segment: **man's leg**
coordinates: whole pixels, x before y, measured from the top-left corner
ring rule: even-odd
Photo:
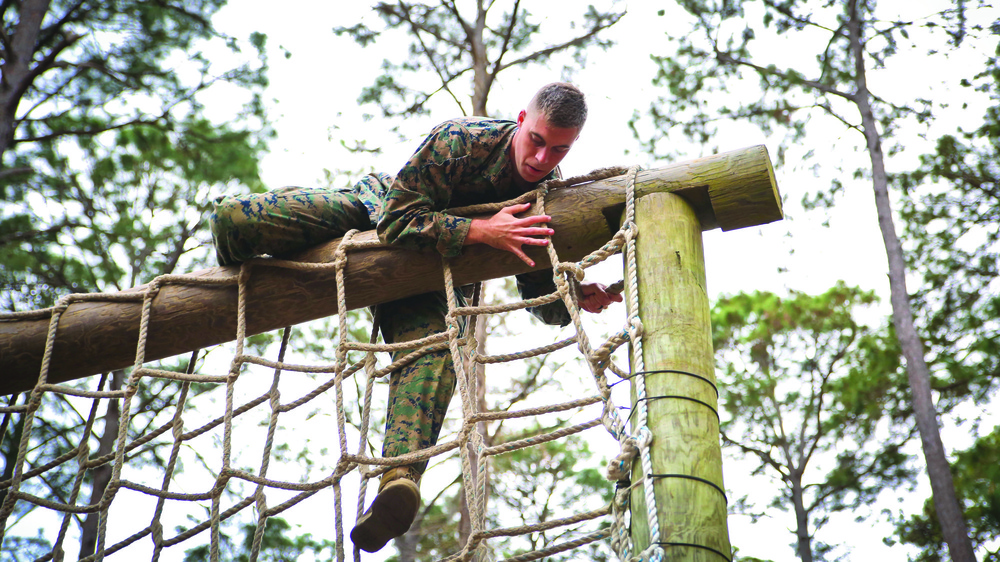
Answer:
[[[423,356],[390,375],[390,389],[383,457],[389,458],[435,446],[456,385],[456,377],[450,351],[445,350]],[[391,539],[408,531],[419,506],[419,480],[427,465],[425,461],[391,469],[382,478],[377,497],[351,533],[352,543],[368,552],[378,551]],[[406,298],[378,306],[383,339],[389,343],[411,341],[445,331],[446,296],[444,292],[434,292]],[[393,353],[393,360],[406,356],[410,350]]]
[[[391,375],[385,439],[383,445],[383,457],[394,457],[424,449],[436,444],[445,416],[456,386],[456,375],[450,352],[448,349],[423,356]],[[445,292],[431,292],[380,305],[379,314],[383,337],[389,344],[410,341],[445,332],[447,328],[445,317],[447,305]],[[425,461],[408,467],[411,474],[418,480],[427,466]],[[403,357],[413,350],[394,352],[393,360]]]
[[[353,227],[365,230],[373,228],[366,208],[355,194],[349,191],[320,188],[305,188],[287,187],[264,193],[233,197],[224,196],[217,199],[210,223],[220,265],[232,265],[263,255],[277,256],[312,246],[341,236]]]

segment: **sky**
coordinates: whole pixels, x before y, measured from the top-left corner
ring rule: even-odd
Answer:
[[[268,187],[322,185],[325,169],[359,169],[370,165],[392,174],[409,155],[416,141],[435,123],[456,115],[455,106],[445,99],[434,106],[433,116],[404,124],[405,141],[399,142],[363,120],[356,101],[361,89],[372,82],[386,53],[382,46],[364,50],[348,38],[334,36],[331,27],[362,22],[378,24],[367,2],[312,2],[289,0],[279,7],[262,0],[232,0],[214,19],[219,30],[240,38],[256,30],[268,34],[270,53],[269,110],[277,135],[262,163],[262,177]],[[888,307],[887,268],[870,185],[844,178],[849,186],[825,225],[822,214],[803,212],[798,203],[804,193],[828,187],[832,165],[819,174],[791,163],[774,171],[790,220],[726,233],[715,231],[704,234],[709,299],[742,291],[825,291],[838,280],[878,292]],[[607,166],[639,164],[650,169],[670,163],[652,160],[641,152],[627,125],[634,112],[644,112],[657,91],[650,81],[656,69],[648,56],[663,45],[664,28],[679,33],[687,24],[683,13],[673,4],[649,1],[628,3],[628,14],[607,35],[617,43],[611,51],[588,53],[587,63],[571,77],[587,93],[591,116],[583,134],[561,166],[566,177]],[[746,517],[730,516],[730,540],[742,553],[781,562],[797,560],[791,547],[793,520],[789,513],[779,513],[753,524]],[[947,86],[955,66],[937,59],[901,57],[893,67],[872,73],[872,87],[913,96],[917,90]],[[829,542],[844,541],[852,550],[851,559],[906,561],[906,549],[885,547],[881,537],[891,530],[885,525],[854,521],[853,514],[836,515],[820,537]],[[560,77],[557,70],[537,69],[500,80],[489,98],[494,116],[513,117],[539,86]],[[832,158],[843,160],[847,176],[862,156],[854,149],[860,145],[858,133],[817,123],[828,141]],[[774,155],[777,140],[747,128],[733,128],[725,138],[712,139],[721,152],[764,143]],[[384,149],[382,155],[362,162],[348,154],[339,143],[363,135]],[[754,490],[758,484],[746,480],[747,466],[727,458],[726,487]],[[897,498],[913,510],[927,493],[922,483],[917,494],[887,492],[885,505],[895,508]],[[592,272],[596,280],[609,283],[621,278],[619,261]],[[773,44],[774,56],[791,63],[799,53],[788,44]],[[982,114],[968,109],[956,116],[954,122]],[[530,3],[533,11],[566,3]],[[561,16],[556,8],[542,22],[550,24]],[[911,2],[929,12],[933,2]],[[695,157],[698,149],[679,139]]]

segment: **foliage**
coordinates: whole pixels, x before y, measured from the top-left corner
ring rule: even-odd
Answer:
[[[1000,85],[1000,72],[995,55],[988,61],[986,69],[963,83],[965,89],[988,93],[993,101],[975,130],[946,135],[937,140],[935,153],[922,156],[920,166],[912,172],[898,175],[898,180],[903,190],[901,214],[905,221],[904,235],[913,248],[908,253],[911,269],[920,273],[922,283],[913,295],[914,306],[921,311],[920,326],[932,365],[937,369],[935,385],[949,406],[970,393],[977,402],[987,399],[1000,380],[1000,293],[995,286],[1000,273],[1000,170],[1000,104],[996,103]],[[995,43],[1000,45],[1000,25],[994,25]]]
[[[318,562],[324,560],[334,560],[335,545],[329,540],[316,541],[309,533],[290,537],[293,526],[280,517],[272,517],[267,519],[260,541],[257,560],[261,562],[284,562],[298,559],[306,553],[312,554]],[[222,537],[220,548],[220,559],[235,562],[248,562],[251,558],[257,525],[248,523],[241,526],[242,541],[237,545],[227,536]],[[184,562],[199,562],[210,559],[210,545],[202,545],[185,551]]]
[[[984,70],[962,84],[966,88],[989,93],[994,103],[988,107],[979,127],[939,138],[934,153],[922,156],[919,168],[912,172],[898,175],[903,192],[901,215],[906,219],[906,237],[913,246],[909,254],[912,269],[920,272],[923,283],[913,296],[915,306],[923,312],[920,325],[936,376],[935,384],[942,397],[942,403],[961,416],[960,399],[970,394],[977,405],[994,400],[999,373],[1000,299],[995,288],[1000,257],[1000,224],[997,158],[1000,135],[1000,105],[995,103],[1000,78],[995,55]],[[957,453],[952,464],[956,487],[965,498],[964,509],[973,543],[978,546],[985,560],[1000,560],[1000,547],[994,539],[1000,534],[1000,499],[996,487],[1000,451],[997,428],[992,433],[978,438],[972,448]],[[948,558],[933,500],[926,501],[923,511],[897,523],[898,541],[923,547],[917,561],[934,561]],[[972,419],[972,433],[978,435],[982,420]],[[993,34],[1000,37],[1000,26],[994,23]]]
[[[9,135],[0,139],[0,258],[3,290],[0,308],[10,310],[47,306],[63,293],[121,289],[160,274],[172,272],[185,257],[187,266],[207,263],[204,248],[207,237],[202,222],[215,190],[232,182],[260,190],[256,157],[269,133],[259,97],[266,84],[265,36],[253,35],[248,42],[259,58],[236,68],[221,69],[210,59],[226,49],[237,53],[248,45],[215,32],[209,21],[224,1],[202,0],[179,5],[131,0],[111,2],[58,0],[48,3],[29,0],[3,5],[4,37],[30,33],[31,10],[44,10],[36,44],[26,51],[17,51],[17,40],[3,51],[4,88],[0,92],[0,133],[9,128]],[[232,111],[230,125],[208,120],[201,97],[210,89],[230,88],[234,100],[244,99],[244,109]],[[18,60],[31,60],[32,66],[20,73]]]
[[[978,439],[970,449],[958,453],[952,465],[956,488],[962,491],[965,498],[965,515],[969,525],[972,540],[984,554],[983,562],[1000,562],[1000,542],[996,541],[1000,534],[1000,462],[1000,428],[995,428],[993,432]],[[925,502],[923,512],[897,523],[898,542],[913,544],[922,549],[914,562],[940,562],[949,558],[931,497]]]
[[[781,491],[771,499],[769,507],[793,512],[796,520],[797,549],[803,562],[833,546],[814,542],[812,536],[828,522],[831,514],[871,504],[885,488],[896,486],[912,477],[908,455],[901,449],[911,433],[889,423],[904,415],[907,407],[906,382],[892,334],[868,328],[856,318],[877,300],[872,293],[839,284],[822,294],[813,296],[793,291],[785,298],[769,293],[740,294],[719,299],[712,312],[714,346],[719,354],[719,378],[725,415],[722,426],[724,444],[754,462],[753,476],[777,479]],[[740,503],[754,510],[753,502],[745,499]]]
[[[532,65],[546,65],[558,54],[569,53],[580,67],[587,48],[607,48],[611,43],[600,35],[625,14],[614,10],[602,11],[591,5],[580,15],[561,14],[560,20],[575,22],[562,30],[551,21],[544,26],[518,1],[475,3],[475,8],[450,0],[438,3],[411,1],[394,3],[378,2],[374,8],[382,23],[381,28],[374,29],[364,24],[334,28],[338,35],[349,35],[361,45],[366,46],[388,37],[403,35],[410,41],[405,60],[397,56],[383,61],[383,74],[371,85],[362,90],[358,103],[377,105],[381,116],[395,120],[394,130],[399,130],[400,118],[429,114],[431,99],[439,95],[450,97],[463,115],[488,116],[487,103],[488,97],[501,72],[510,68],[522,70]],[[472,86],[471,108],[463,100]]]
[[[778,165],[784,163],[786,151],[795,147],[807,166],[818,166],[819,146],[829,147],[831,140],[828,136],[819,144],[805,142],[807,133],[826,123],[851,130],[862,131],[856,108],[857,70],[849,43],[849,1],[780,1],[681,0],[685,14],[668,14],[689,23],[690,32],[669,36],[653,57],[659,68],[652,82],[668,91],[653,103],[647,116],[636,114],[631,124],[637,136],[653,154],[668,156],[671,136],[678,131],[710,151],[716,150],[720,139],[726,139],[733,123],[749,124],[767,134],[784,134],[776,153]],[[863,41],[865,64],[876,69],[885,69],[895,54],[917,51],[943,55],[956,50],[969,33],[981,33],[984,27],[968,15],[984,2],[937,5],[941,11],[914,15],[910,9],[898,14],[873,2],[859,0],[857,6],[868,34]],[[883,139],[891,140],[906,118],[924,124],[934,117],[930,99],[904,99],[875,92],[872,105]],[[843,176],[868,176],[867,171],[837,170],[829,190],[810,195],[807,204],[830,204],[843,187]],[[795,51],[773,49],[774,44],[796,46]],[[899,149],[889,148],[890,156]]]

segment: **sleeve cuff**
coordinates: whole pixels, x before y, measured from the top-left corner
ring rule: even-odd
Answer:
[[[472,224],[472,218],[458,217],[447,215],[442,215],[442,232],[438,239],[437,249],[444,257],[454,257],[460,255],[465,244],[466,239]]]

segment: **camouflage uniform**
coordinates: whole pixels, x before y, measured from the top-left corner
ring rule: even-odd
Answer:
[[[372,173],[347,190],[284,188],[261,194],[217,199],[211,223],[220,265],[234,264],[259,255],[280,255],[336,238],[353,228],[364,230],[375,228],[382,243],[422,250],[433,248],[449,258],[460,254],[472,220],[445,214],[444,209],[482,203],[505,201],[523,193],[515,184],[509,152],[516,125],[513,121],[464,118],[445,122],[434,129],[395,177]],[[457,381],[449,351],[426,355],[391,375],[383,457],[394,457],[435,445]],[[446,330],[447,299],[444,292],[433,292],[378,305],[383,340],[390,343],[413,340]],[[517,276],[517,285],[523,298],[532,298],[554,291],[551,269]],[[559,301],[530,311],[548,324],[567,325],[570,319],[563,304]],[[416,480],[426,467],[426,462],[411,466],[411,476]],[[395,352],[393,360],[408,352]]]

